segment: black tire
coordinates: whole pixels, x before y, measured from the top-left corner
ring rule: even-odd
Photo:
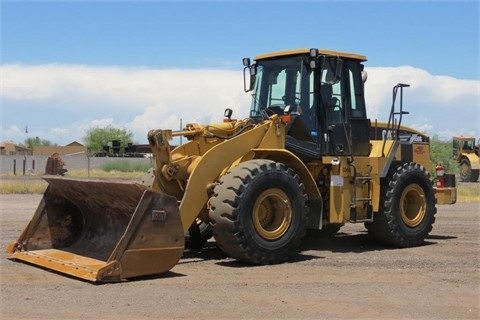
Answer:
[[[260,265],[282,263],[297,254],[306,232],[306,195],[304,191],[304,185],[299,181],[299,177],[289,168],[282,164],[263,159],[256,159],[241,163],[225,174],[214,189],[214,194],[210,200],[211,209],[209,213],[214,236],[220,249],[228,255],[242,262]]]
[[[392,169],[386,178],[382,179],[380,212],[374,214],[374,221],[368,226],[368,231],[375,239],[381,243],[398,247],[411,247],[421,245],[432,229],[435,221],[436,208],[435,205],[435,194],[429,178],[429,174],[421,165],[414,163],[407,163],[395,169]]]
[[[473,170],[473,168],[471,172],[470,182],[477,182],[480,175],[480,170],[477,169]]]
[[[203,248],[207,241],[213,236],[213,232],[211,227],[209,223],[196,219],[190,228],[185,236],[185,249],[195,249],[197,250]]]

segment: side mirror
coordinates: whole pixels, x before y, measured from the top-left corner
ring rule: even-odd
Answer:
[[[253,89],[255,82],[257,70],[256,68],[256,64],[252,64],[254,65],[245,66],[243,71],[244,83],[244,91],[247,92],[251,91]],[[247,57],[248,61],[246,62],[250,63],[248,58]],[[248,73],[248,78],[247,75],[247,69],[249,74]],[[244,62],[245,64],[245,60],[244,58]]]

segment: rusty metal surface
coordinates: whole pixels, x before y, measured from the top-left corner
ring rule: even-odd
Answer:
[[[148,189],[144,186],[129,182],[121,181],[86,180],[49,176],[44,176],[49,186],[34,216],[17,241],[6,249],[10,257],[91,281],[118,281],[129,277],[166,272],[176,264],[183,253],[184,235],[176,199],[172,197]]]

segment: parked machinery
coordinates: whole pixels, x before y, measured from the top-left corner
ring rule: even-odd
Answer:
[[[138,276],[161,273],[170,270],[182,257],[186,233],[192,242],[202,243],[212,232],[217,244],[228,256],[249,264],[274,264],[286,261],[298,252],[307,229],[337,229],[346,223],[364,223],[372,237],[384,244],[399,247],[421,246],[435,222],[436,203],[453,203],[456,199],[455,187],[434,188],[430,179],[429,144],[417,139],[400,135],[399,130],[405,112],[402,105],[404,84],[394,85],[392,105],[384,139],[370,139],[371,123],[366,113],[364,94],[364,55],[317,49],[299,49],[259,55],[252,64],[249,58],[243,59],[245,91],[253,93],[249,118],[240,120],[232,119],[232,112],[227,108],[224,122],[205,125],[190,123],[182,131],[150,130],[148,137],[155,163],[151,176],[143,185],[123,182],[85,180],[46,176],[49,186],[33,218],[18,239],[7,247],[7,252],[10,257],[91,281],[117,281]],[[171,149],[169,141],[178,136],[186,137],[187,142]]]
[[[480,167],[479,148],[480,142],[475,146],[475,137],[471,136],[453,136],[453,159],[459,162],[460,168],[460,177],[461,181],[466,182],[475,182],[479,179]]]

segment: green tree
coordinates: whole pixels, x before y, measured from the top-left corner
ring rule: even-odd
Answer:
[[[32,137],[25,139],[24,143],[27,148],[32,149],[36,146],[51,146],[53,145],[51,141],[44,139],[40,139],[38,136],[34,138]]]
[[[86,134],[83,139],[83,140],[90,152],[94,153],[98,153],[103,151],[103,147],[110,144],[114,140],[120,141],[120,146],[122,151],[133,139],[133,133],[125,129],[121,129],[113,127],[112,125],[109,125],[105,127],[91,127],[87,130]]]
[[[451,141],[445,141],[439,140],[437,136],[433,136],[433,137],[430,141],[430,155],[432,163],[432,170],[434,175],[435,167],[439,162],[443,162],[446,172],[451,173],[459,173],[458,164],[453,158],[452,155],[453,149]]]

